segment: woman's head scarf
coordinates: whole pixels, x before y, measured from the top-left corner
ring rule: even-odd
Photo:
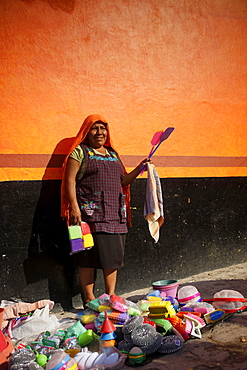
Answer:
[[[88,116],[84,121],[78,133],[74,139],[69,151],[68,155],[67,155],[63,164],[62,173],[61,199],[61,214],[62,218],[66,219],[67,223],[69,223],[69,211],[70,205],[66,196],[65,187],[65,178],[67,163],[69,157],[71,153],[79,144],[87,142],[87,135],[90,129],[95,122],[101,122],[105,124],[107,131],[107,138],[106,142],[104,146],[112,150],[118,154],[116,150],[113,148],[112,143],[110,136],[109,126],[107,122],[104,118],[97,114],[93,114]],[[131,225],[130,207],[130,185],[123,187],[123,191],[126,196],[126,204],[129,224],[130,223]],[[126,169],[119,157],[125,172],[126,174]]]

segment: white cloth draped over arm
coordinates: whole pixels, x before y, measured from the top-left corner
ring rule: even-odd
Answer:
[[[144,216],[148,223],[149,230],[151,235],[157,244],[159,238],[159,230],[164,222],[163,200],[162,191],[160,180],[154,165],[147,162],[147,170],[148,174],[146,192],[146,197],[144,207]]]

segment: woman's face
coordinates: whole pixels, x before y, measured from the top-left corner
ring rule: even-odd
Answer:
[[[88,134],[87,135],[88,142],[90,146],[96,149],[101,147],[104,146],[105,143],[107,139],[107,130],[105,124],[101,122],[97,121],[92,125],[90,130]]]

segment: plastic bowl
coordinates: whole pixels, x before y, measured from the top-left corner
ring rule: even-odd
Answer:
[[[152,283],[153,289],[156,290],[160,290],[161,292],[166,294],[166,296],[176,297],[177,291],[179,285],[177,281],[178,280],[160,280]]]
[[[177,282],[177,280],[158,280],[160,281],[156,281],[152,283],[153,287],[155,286],[157,287],[161,287],[173,284],[176,284]]]

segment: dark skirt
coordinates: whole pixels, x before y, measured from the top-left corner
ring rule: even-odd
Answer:
[[[116,234],[102,233],[92,233],[94,241],[94,245],[91,249],[80,252],[74,255],[75,263],[77,266],[82,267],[101,269],[117,269],[123,267],[123,263],[125,246],[126,234]]]

